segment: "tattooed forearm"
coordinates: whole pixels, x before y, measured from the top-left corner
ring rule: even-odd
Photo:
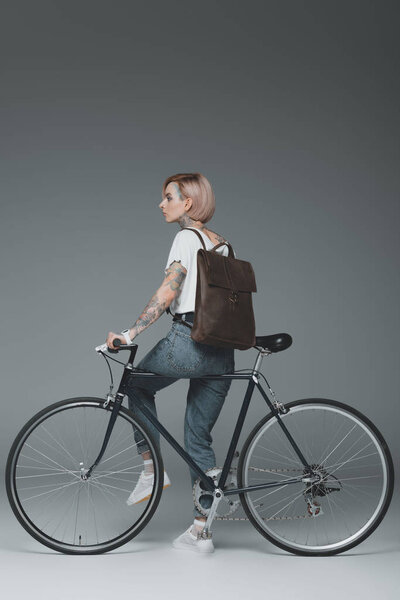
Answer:
[[[184,266],[175,260],[168,268],[166,272],[166,276],[162,284],[147,305],[140,316],[130,330],[129,334],[132,339],[154,322],[161,316],[172,301],[181,291],[181,287],[187,272]]]
[[[160,298],[157,291],[144,309],[142,313],[131,328],[129,334],[132,339],[145,329],[160,317],[168,306],[169,302],[161,297]]]

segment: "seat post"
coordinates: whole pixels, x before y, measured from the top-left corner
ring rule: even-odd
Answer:
[[[253,376],[259,369],[262,361],[265,355],[266,356],[271,355],[271,351],[265,348],[256,347],[259,351],[253,369]]]

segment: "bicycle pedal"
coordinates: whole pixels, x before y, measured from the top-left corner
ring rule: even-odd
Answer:
[[[197,539],[212,539],[212,532],[210,531],[205,531],[203,528],[203,530],[197,533]]]

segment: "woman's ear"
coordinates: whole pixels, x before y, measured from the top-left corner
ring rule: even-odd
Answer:
[[[191,206],[192,208],[193,200],[189,197],[185,199],[185,210],[190,210]]]

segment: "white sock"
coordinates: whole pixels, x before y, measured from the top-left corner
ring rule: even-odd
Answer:
[[[147,459],[145,460],[144,461],[144,467],[145,467],[144,471],[146,476],[149,476],[150,474],[154,474],[154,467],[152,459]]]
[[[197,536],[198,532],[199,534],[203,529],[205,525],[205,521],[200,520],[195,518],[194,521],[193,525],[190,531],[193,535]]]

